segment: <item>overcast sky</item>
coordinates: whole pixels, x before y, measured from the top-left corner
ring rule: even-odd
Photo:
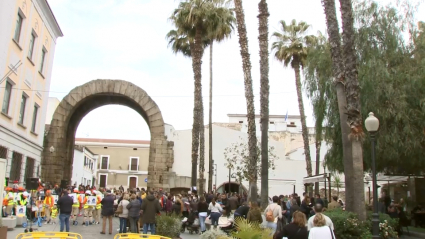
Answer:
[[[50,97],[56,97],[60,100],[73,88],[95,79],[120,79],[132,82],[146,91],[158,105],[166,123],[173,125],[177,130],[190,129],[192,125],[193,109],[193,74],[191,60],[180,55],[176,55],[168,48],[165,36],[173,27],[168,18],[180,1],[172,0],[50,0],[49,3],[64,34],[57,42],[52,77]],[[227,113],[246,113],[242,66],[237,35],[235,31],[230,40],[214,45],[213,77],[213,122],[228,122]],[[109,105],[93,110],[80,122],[76,137],[131,139],[150,139],[149,128],[141,116],[131,109],[124,106]],[[269,21],[269,34],[279,30],[278,21],[302,20],[312,25],[309,33],[314,34],[318,31],[326,32],[325,19],[320,0],[268,0],[270,16]],[[295,77],[292,69],[285,69],[281,63],[270,57],[270,114],[299,114],[295,85]],[[258,29],[258,0],[244,0],[244,4],[254,87],[256,113],[260,112],[258,95],[260,89]],[[208,119],[209,65],[209,49],[205,50],[202,73],[205,119],[205,125]],[[309,126],[313,126],[313,121],[310,101],[304,96],[305,109]]]

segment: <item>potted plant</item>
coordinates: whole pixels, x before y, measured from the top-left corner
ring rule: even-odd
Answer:
[[[8,228],[7,226],[3,226],[2,221],[2,217],[0,217],[0,238],[8,239],[7,238],[7,232]]]
[[[181,226],[181,219],[178,217],[174,215],[168,216],[166,215],[156,216],[156,230],[158,235],[166,237],[175,238],[179,238]]]

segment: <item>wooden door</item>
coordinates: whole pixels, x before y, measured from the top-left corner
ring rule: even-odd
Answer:
[[[100,180],[99,187],[101,187],[105,188],[106,186],[106,177],[108,176],[104,175],[100,175]]]
[[[132,189],[136,188],[137,186],[137,178],[135,177],[130,177],[129,188]]]

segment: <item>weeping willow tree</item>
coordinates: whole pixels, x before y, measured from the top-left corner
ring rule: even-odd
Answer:
[[[355,33],[358,62],[358,73],[361,93],[361,113],[364,119],[369,112],[373,112],[380,121],[380,128],[377,136],[376,161],[378,171],[389,174],[422,174],[425,162],[422,158],[425,147],[425,30],[423,23],[416,24],[413,19],[414,8],[407,4],[406,11],[400,11],[396,7],[386,6],[381,6],[371,1],[365,1],[356,5],[354,14],[356,25]],[[342,140],[338,108],[335,89],[332,84],[332,80],[330,47],[327,40],[322,40],[310,52],[305,68],[306,82],[306,90],[313,105],[316,124],[323,116],[323,124],[324,138],[330,146],[325,157],[326,165],[331,171],[344,172]],[[371,164],[371,153],[369,137],[365,137],[363,144],[364,152],[364,169],[369,171]],[[322,96],[328,102],[325,107],[319,103]]]

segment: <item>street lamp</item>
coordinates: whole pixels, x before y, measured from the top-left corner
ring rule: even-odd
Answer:
[[[376,239],[380,238],[379,233],[379,221],[378,206],[377,181],[376,177],[375,148],[375,137],[377,132],[379,128],[379,121],[374,115],[374,113],[370,112],[368,117],[365,121],[365,126],[370,135],[372,147],[372,172],[373,194],[373,203],[372,226],[372,233],[373,237],[372,238]]]

